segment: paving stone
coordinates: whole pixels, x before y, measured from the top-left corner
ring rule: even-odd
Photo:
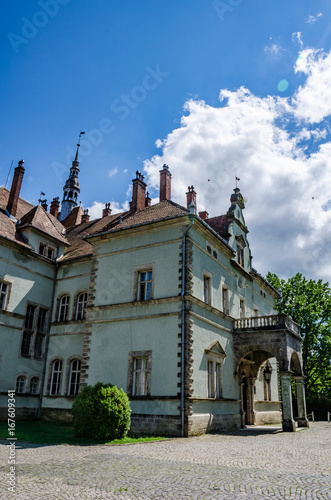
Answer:
[[[41,445],[18,442],[16,450],[16,493],[8,491],[8,445],[3,440],[0,445],[0,498],[20,500],[115,499],[173,499],[177,500],[258,499],[331,499],[331,423],[314,423],[310,428],[294,433],[281,433],[272,428],[240,430],[220,435],[207,435],[185,439],[175,439],[166,441],[117,446],[100,445],[96,446]]]

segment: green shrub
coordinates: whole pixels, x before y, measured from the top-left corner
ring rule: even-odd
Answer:
[[[130,417],[131,411],[128,397],[123,390],[109,384],[105,385],[99,382],[94,386],[87,386],[79,393],[72,407],[74,431],[76,436],[84,437],[99,441],[119,439],[126,436],[130,426]]]

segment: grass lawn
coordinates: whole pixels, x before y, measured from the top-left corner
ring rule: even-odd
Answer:
[[[167,438],[157,437],[138,437],[128,436],[122,439],[118,439],[113,441],[101,441],[96,442],[88,439],[78,438],[74,436],[72,424],[57,423],[55,422],[33,421],[19,421],[16,422],[15,437],[19,440],[25,441],[38,444],[75,444],[79,445],[88,444],[120,444],[135,443],[161,440]],[[9,437],[7,422],[0,422],[0,439],[7,439]]]

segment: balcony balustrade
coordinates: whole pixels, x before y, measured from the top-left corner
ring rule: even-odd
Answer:
[[[264,330],[271,330],[286,329],[299,336],[300,336],[300,328],[298,324],[285,314],[277,314],[279,315],[257,316],[252,317],[236,319],[235,321],[234,328],[235,331]]]

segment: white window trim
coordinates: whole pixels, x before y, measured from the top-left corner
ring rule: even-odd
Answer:
[[[56,396],[60,395],[61,391],[62,376],[63,364],[63,360],[58,358],[52,361],[50,366],[51,366],[50,380],[49,393],[50,396]],[[53,390],[53,386],[54,378],[57,373],[58,375],[58,379],[56,383],[56,391],[54,394]],[[56,361],[60,363],[60,369],[55,371],[55,365]]]
[[[81,320],[85,319],[86,310],[87,300],[88,295],[86,291],[82,291],[77,294],[76,302],[75,319],[76,320]],[[80,301],[79,298],[82,296],[86,296],[85,300],[84,301]],[[79,307],[82,302],[84,304],[81,311],[79,313]],[[77,316],[81,315],[80,316],[80,317]]]
[[[11,289],[11,283],[3,279],[0,279],[0,293],[4,298],[4,302],[2,308],[0,308],[0,311],[4,311],[7,310],[9,302],[10,293]],[[2,288],[2,284],[6,286],[6,292],[3,292]]]
[[[222,291],[222,312],[228,315],[230,314],[230,305],[229,292],[229,288],[227,285],[223,284],[221,289]],[[223,293],[226,292],[226,304],[224,308]]]
[[[70,296],[68,293],[64,293],[57,299],[59,300],[58,305],[58,311],[57,318],[57,322],[63,322],[68,321],[69,315],[70,300]],[[62,301],[64,298],[68,298],[67,303],[66,305],[63,305],[63,307],[66,307],[66,312],[65,319],[60,319],[61,315]]]
[[[212,276],[210,272],[203,270],[203,283],[202,281],[203,289],[203,302],[209,305],[213,304],[212,303]],[[205,280],[207,280],[208,286],[208,301],[205,300]]]
[[[69,370],[69,374],[67,390],[67,395],[70,396],[75,396],[78,394],[79,390],[80,381],[81,369],[81,359],[77,357],[70,360]],[[78,377],[77,376],[76,377],[74,389],[74,393],[73,394],[71,393],[72,377],[75,372],[76,375],[78,374]],[[79,369],[77,369],[73,370],[73,363],[75,362],[79,362]],[[78,381],[77,383],[77,377]]]
[[[55,260],[56,256],[56,248],[43,241],[40,241],[39,244],[38,250],[38,254],[50,260]],[[50,256],[49,258],[48,253],[50,250],[53,254],[51,258]],[[44,251],[42,254],[40,251],[42,245],[44,249]]]

